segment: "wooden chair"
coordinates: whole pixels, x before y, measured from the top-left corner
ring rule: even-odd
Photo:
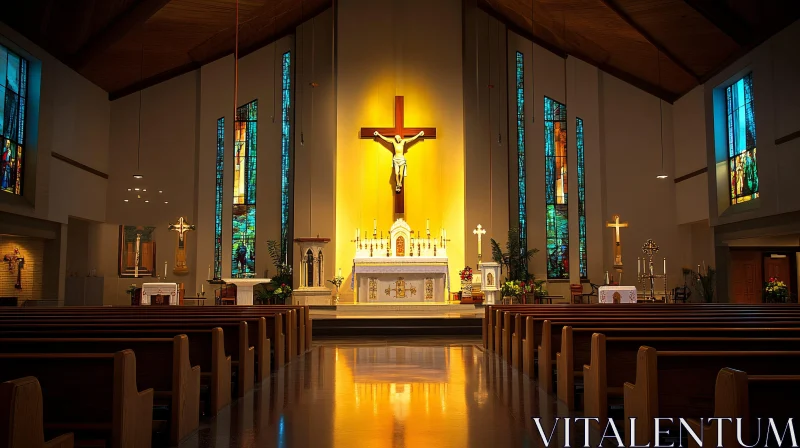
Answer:
[[[583,293],[583,286],[580,284],[571,284],[570,287],[571,303],[579,303],[577,304],[583,303],[582,299],[584,294]]]
[[[226,284],[221,287],[216,293],[216,301],[217,305],[236,305],[237,286],[233,284]]]
[[[688,286],[685,285],[674,288],[673,293],[673,303],[681,302],[682,303],[686,303],[688,299],[691,295],[691,291],[689,290]]]
[[[132,297],[131,302],[131,306],[140,306],[141,304],[142,292],[142,288],[136,288]]]
[[[591,301],[591,297],[598,297],[599,293],[599,285],[592,283],[590,283],[591,288],[590,292],[582,294],[581,301],[585,296],[586,298],[586,303],[588,304],[592,303]]]

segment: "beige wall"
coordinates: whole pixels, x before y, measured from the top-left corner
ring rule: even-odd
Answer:
[[[415,144],[407,153],[408,175],[404,182],[406,202],[406,218],[413,230],[424,231],[426,219],[430,219],[432,236],[436,236],[440,227],[448,229],[450,274],[453,279],[464,262],[465,229],[464,212],[464,120],[462,74],[462,25],[461,2],[457,0],[431,2],[423,0],[349,0],[338,3],[337,74],[337,124],[336,235],[341,244],[337,245],[336,263],[346,273],[352,264],[354,245],[342,243],[353,239],[355,228],[372,229],[372,219],[377,219],[379,228],[386,232],[393,222],[393,194],[390,188],[391,158],[387,149],[370,139],[358,139],[359,128],[369,126],[392,126],[395,94],[405,96],[406,126],[436,126],[438,138]],[[345,287],[342,298],[347,301],[352,290]],[[414,32],[408,32],[412,16]]]

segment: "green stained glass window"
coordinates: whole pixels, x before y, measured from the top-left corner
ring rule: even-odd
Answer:
[[[281,253],[281,258],[288,261],[289,246],[288,235],[290,211],[290,157],[291,127],[290,122],[291,100],[291,56],[290,52],[283,53],[282,64],[282,87],[281,132]]]
[[[752,72],[726,88],[727,131],[728,149],[728,165],[730,180],[731,205],[733,205],[759,198],[759,185],[757,162],[757,149],[753,99]]]
[[[20,195],[22,194],[22,186],[25,127],[27,84],[28,62],[0,44],[0,191]]]
[[[527,222],[526,199],[526,192],[525,141],[525,133],[524,108],[525,104],[524,95],[524,55],[520,52],[516,52],[516,103],[517,147],[518,201],[518,221],[520,240],[520,251],[523,253],[527,252]]]
[[[579,266],[580,278],[584,279],[588,278],[586,238],[586,221],[585,198],[585,175],[584,142],[583,120],[580,118],[576,118],[576,137],[578,180],[578,208],[579,230]]]
[[[550,98],[544,97],[545,165],[546,225],[546,243],[547,273],[548,279],[569,279],[569,248],[567,160],[566,106]]]
[[[238,108],[235,119],[234,128],[235,133],[234,146],[234,184],[232,236],[232,260],[231,275],[235,278],[255,277],[256,206],[256,172],[257,150],[257,99]]]
[[[224,117],[217,119],[217,147],[215,177],[215,229],[214,252],[214,278],[221,278],[222,274],[222,268],[221,264],[222,256],[222,213],[223,191],[224,138]]]

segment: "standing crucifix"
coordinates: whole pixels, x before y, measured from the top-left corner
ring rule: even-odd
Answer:
[[[360,138],[364,139],[368,138],[373,139],[380,138],[393,146],[389,148],[393,153],[392,163],[394,172],[395,190],[394,212],[396,216],[402,216],[404,212],[404,196],[403,179],[407,174],[407,165],[404,155],[411,143],[418,139],[436,139],[436,128],[406,128],[404,124],[404,96],[395,96],[395,124],[393,128],[360,128]]]
[[[482,235],[486,234],[486,230],[482,228],[483,227],[479,224],[478,224],[476,229],[473,230],[473,234],[477,235],[478,239],[478,265],[480,266],[482,263]]]
[[[186,237],[185,233],[192,230],[195,230],[196,226],[188,224],[183,217],[180,217],[177,223],[169,225],[169,230],[178,232],[178,246],[176,252],[176,262],[173,271],[174,275],[186,275],[189,271],[186,265],[185,242]]]
[[[614,258],[614,268],[618,270],[622,269],[621,247],[620,232],[620,228],[628,228],[628,222],[620,223],[620,219],[619,215],[615,215],[611,218],[613,218],[614,222],[606,222],[606,228],[615,228],[615,235]]]
[[[9,271],[13,272],[15,263],[17,270],[17,277],[15,285],[14,284],[15,289],[21,289],[21,269],[23,268],[25,259],[20,254],[19,248],[15,248],[12,254],[8,254],[3,257],[3,260],[9,264]]]

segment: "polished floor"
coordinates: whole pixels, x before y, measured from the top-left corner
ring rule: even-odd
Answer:
[[[370,337],[316,341],[313,350],[300,359],[291,363],[249,395],[236,401],[216,418],[201,424],[200,430],[182,443],[181,447],[322,447],[326,448],[475,447],[535,447],[544,445],[532,418],[540,417],[548,437],[556,415],[568,415],[552,396],[540,394],[534,383],[482,349],[479,338],[374,338]],[[550,446],[564,446],[564,432],[559,424]],[[569,434],[573,441],[584,440],[579,431]]]

